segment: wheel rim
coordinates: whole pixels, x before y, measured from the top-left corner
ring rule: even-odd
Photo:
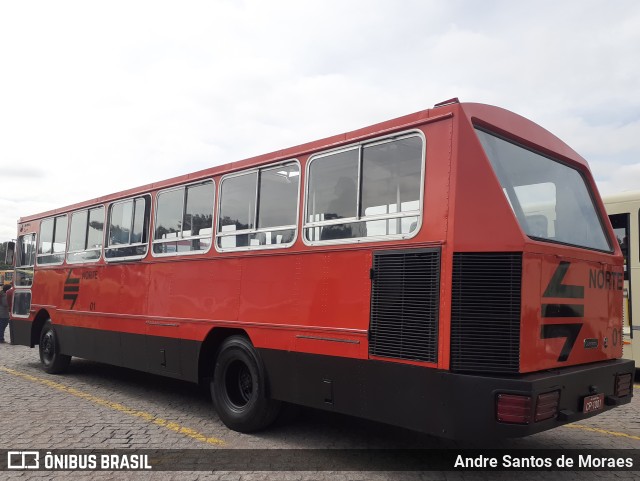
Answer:
[[[241,408],[245,406],[251,401],[254,392],[253,377],[249,368],[244,362],[238,361],[233,361],[227,368],[225,374],[225,384],[227,397],[231,404],[237,408]]]
[[[47,331],[43,336],[40,346],[41,353],[42,359],[45,363],[49,363],[52,361],[55,354],[55,343],[53,333],[52,331]]]

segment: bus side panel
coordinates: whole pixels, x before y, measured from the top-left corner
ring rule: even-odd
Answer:
[[[440,244],[446,240],[450,226],[450,202],[453,197],[451,190],[452,151],[455,147],[452,136],[453,136],[454,120],[450,119],[428,124],[422,129],[426,139],[426,147],[423,212],[421,228],[412,242],[405,243],[413,245],[417,242],[434,242]]]
[[[456,252],[469,252],[522,251],[524,247],[524,236],[488,159],[471,124],[464,121],[459,121],[458,140],[454,158],[455,168],[455,178],[452,196],[455,200],[454,224],[453,229],[454,233],[453,240]]]
[[[224,321],[237,321],[240,292],[240,280],[243,275],[241,262],[238,258],[224,259],[182,259],[170,258],[156,261],[150,265],[149,297],[154,301],[149,303],[148,317],[152,318],[172,320],[179,322],[186,319]],[[199,329],[190,329],[189,333],[181,333],[179,337],[202,340],[211,326],[207,325]]]
[[[142,334],[146,331],[143,317],[147,314],[148,287],[148,263],[122,263],[110,265],[77,267],[69,266],[61,270],[64,280],[57,288],[57,292],[53,294],[52,304],[59,306],[59,310],[62,314],[60,322],[67,325],[113,331],[121,331]]]
[[[58,306],[58,308],[64,308],[71,305],[71,301],[63,301],[64,293],[64,288],[67,272],[61,268],[37,268],[34,275],[34,281],[32,287],[32,309],[49,308],[53,306]]]
[[[9,325],[11,340],[12,345],[20,345],[32,347],[31,342],[32,321],[22,319],[12,318]]]
[[[144,337],[146,329],[144,316],[147,309],[147,265],[142,263],[130,264],[100,265],[80,265],[68,266],[60,271],[64,274],[64,280],[53,302],[60,306],[56,314],[51,316],[59,332],[60,344],[63,353],[83,358],[142,370],[146,370],[147,364],[144,354]]]
[[[56,302],[58,309],[67,311],[70,321],[79,314],[110,312],[122,312],[122,307],[113,304],[111,298],[106,298],[105,293],[110,296],[117,287],[111,279],[106,265],[67,265],[63,270],[66,274],[63,288]],[[146,305],[139,305],[138,310],[146,309]],[[87,319],[88,325],[92,325],[94,321]]]
[[[619,243],[624,255],[628,257],[625,260],[625,277],[623,295],[623,358],[628,359],[633,359],[638,367],[640,364],[640,348],[637,344],[640,336],[640,325],[638,327],[637,314],[634,318],[634,300],[640,298],[640,280],[637,276],[640,271],[638,255],[639,222],[640,194],[636,193],[621,194],[619,200],[616,195],[611,198],[604,198],[605,206],[613,225]]]
[[[369,324],[371,251],[369,249],[283,256],[247,257],[243,259],[242,299],[239,320],[244,323],[255,323],[273,326],[288,326],[287,330],[279,328],[263,333],[258,332],[253,342],[258,346],[287,350],[295,349],[304,352],[314,352],[351,357],[367,357],[367,350],[365,334]],[[358,348],[354,349],[356,340]]]
[[[38,279],[34,286],[41,307],[47,309],[57,330],[61,352],[73,356],[192,381],[198,381],[198,355],[201,343],[185,336],[180,327],[186,324],[154,319],[148,316],[147,296],[150,264],[143,263],[129,264],[70,266],[58,269],[42,269],[37,272]],[[173,276],[168,276],[169,281],[194,270],[192,262],[186,268],[175,270]],[[184,299],[174,291],[168,290],[177,299]],[[206,334],[198,333],[192,336],[203,338]],[[206,333],[208,325],[200,330]],[[22,327],[27,322],[17,322]]]

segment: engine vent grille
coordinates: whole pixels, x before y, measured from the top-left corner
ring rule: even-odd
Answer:
[[[522,261],[522,253],[454,253],[453,265],[451,329],[451,370],[458,371],[502,373],[515,373],[519,372],[520,354],[520,328]]]
[[[440,248],[429,248],[378,252],[374,253],[373,261],[371,311],[369,338],[369,355],[437,363],[439,306],[440,292]]]

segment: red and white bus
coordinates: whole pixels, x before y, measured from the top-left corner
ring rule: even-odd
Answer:
[[[498,107],[450,100],[429,109],[355,131],[19,219],[12,324],[12,342],[38,348],[46,372],[62,373],[73,356],[195,382],[209,382],[218,415],[228,427],[245,433],[267,427],[285,402],[355,415],[444,437],[513,437],[531,434],[601,413],[631,401],[634,362],[621,359],[623,258],[586,161],[560,140],[533,122]]]

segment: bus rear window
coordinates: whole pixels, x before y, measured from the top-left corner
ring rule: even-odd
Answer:
[[[604,251],[612,251],[608,241],[584,179],[577,170],[557,161],[541,155],[476,128],[477,134],[513,211],[521,227],[529,237]]]

